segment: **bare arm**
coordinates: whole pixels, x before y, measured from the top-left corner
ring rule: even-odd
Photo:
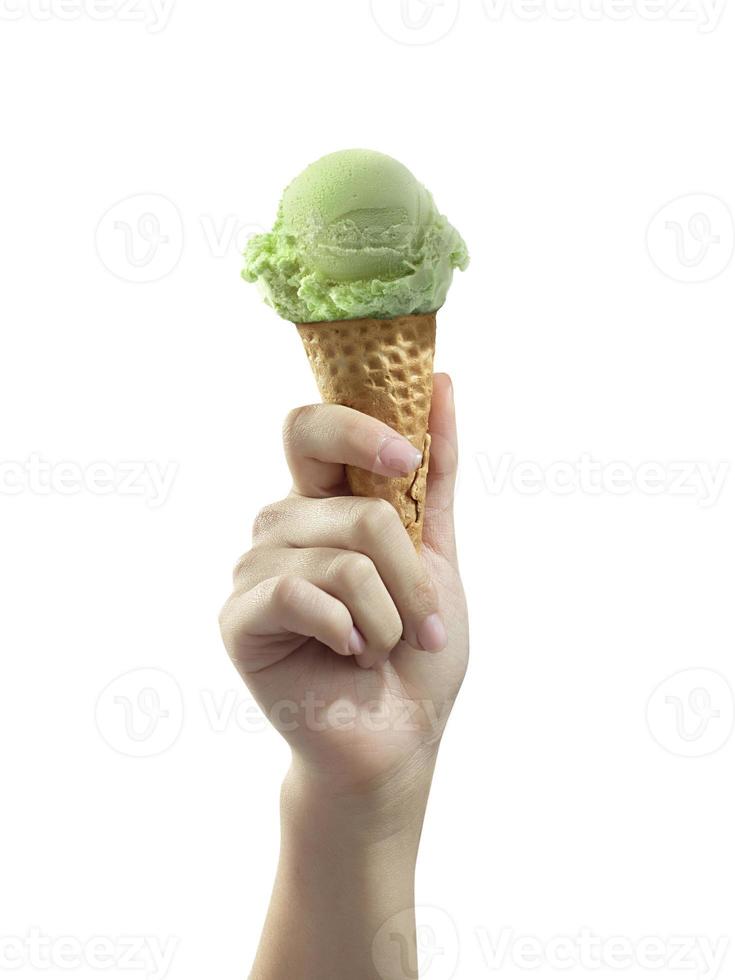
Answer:
[[[256,523],[254,546],[238,565],[234,591],[221,616],[223,636],[230,655],[264,710],[292,747],[292,764],[282,787],[282,843],[277,878],[251,980],[406,980],[417,977],[413,886],[419,840],[441,734],[464,675],[467,659],[467,617],[455,553],[452,508],[457,453],[452,391],[448,377],[435,378],[431,460],[423,551],[417,556],[394,510],[383,502],[349,497],[344,480],[343,463],[385,473],[410,472],[416,461],[411,446],[379,422],[338,406],[318,406],[292,414],[285,443],[295,485],[289,498],[265,510]]]

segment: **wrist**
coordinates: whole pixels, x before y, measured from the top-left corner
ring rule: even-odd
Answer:
[[[336,783],[295,757],[283,784],[281,799],[282,835],[278,873],[260,951],[252,976],[350,977],[356,980],[393,975],[380,964],[393,964],[397,944],[410,968],[399,975],[416,976],[414,889],[416,857],[433,765],[433,758],[414,768],[414,780],[405,779],[406,773],[395,773],[365,785]]]
[[[335,842],[343,841],[351,848],[361,845],[368,847],[397,841],[413,855],[418,847],[437,754],[433,751],[408,759],[401,769],[358,784],[334,779],[295,756],[283,783],[281,797],[282,826],[285,833],[309,832],[312,828],[321,835],[331,833]]]

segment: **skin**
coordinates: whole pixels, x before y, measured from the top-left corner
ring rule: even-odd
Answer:
[[[468,652],[467,612],[457,564],[453,516],[457,445],[452,384],[447,375],[436,375],[430,424],[432,443],[423,548],[417,555],[394,509],[383,501],[350,497],[343,465],[355,465],[387,476],[411,472],[417,464],[415,449],[405,440],[380,422],[342,406],[318,405],[292,411],[284,428],[285,449],[294,485],[289,497],[264,509],[256,518],[252,546],[236,566],[233,591],[219,618],[226,648],[257,702],[292,747],[292,763],[284,781],[281,802],[282,847],[274,889],[251,980],[400,980],[417,976],[414,904],[414,874],[421,830],[441,735],[466,671]]]

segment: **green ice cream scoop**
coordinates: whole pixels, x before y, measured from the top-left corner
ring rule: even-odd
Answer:
[[[469,261],[466,247],[460,235],[437,210],[431,195],[402,164],[389,156],[369,150],[353,149],[329,154],[307,167],[284,191],[273,231],[253,237],[246,248],[243,278],[261,285],[267,302],[284,318],[299,323],[362,318],[384,318],[435,311],[444,303],[455,268],[465,269]]]

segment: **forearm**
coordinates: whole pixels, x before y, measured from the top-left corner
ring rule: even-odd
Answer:
[[[388,980],[405,980],[416,975],[414,900],[414,873],[423,817],[433,766],[429,766],[401,800],[402,791],[387,787],[367,797],[334,798],[293,768],[285,780],[282,795],[282,839],[280,860],[272,899],[251,980]]]

